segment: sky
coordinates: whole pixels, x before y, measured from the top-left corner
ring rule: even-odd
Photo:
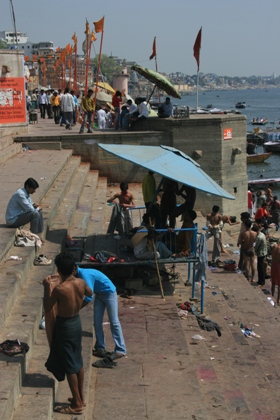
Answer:
[[[198,31],[202,26],[202,40],[200,56],[200,72],[205,73],[215,73],[222,76],[269,76],[275,73],[278,77],[280,73],[280,25],[279,21],[280,11],[280,0],[211,0],[102,0],[1,0],[0,15],[0,30],[13,30],[10,2],[13,2],[17,31],[28,33],[28,42],[53,41],[55,47],[63,47],[72,42],[71,36],[76,32],[78,40],[78,52],[82,55],[82,43],[85,37],[84,33],[86,18],[93,30],[93,22],[105,17],[103,48],[103,54],[112,55],[132,61],[149,68],[155,69],[155,60],[149,60],[152,50],[153,38],[157,36],[157,56],[158,70],[165,73],[180,72],[191,75],[196,74],[197,67],[193,52],[193,47]],[[97,33],[97,37],[91,57],[99,52],[101,35]]]

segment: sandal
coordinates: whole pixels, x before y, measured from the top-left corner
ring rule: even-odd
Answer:
[[[41,254],[35,258],[34,261],[34,265],[37,266],[46,266],[51,265],[52,261],[52,259],[48,259],[45,255]]]
[[[117,364],[117,363],[112,361],[109,357],[105,357],[104,359],[100,360],[97,361],[92,364],[93,367],[102,368],[112,368],[116,366]]]
[[[69,397],[68,400],[72,405],[73,402],[73,398],[71,397]],[[83,407],[86,407],[86,402],[83,402]]]
[[[80,409],[76,408],[77,409],[70,407],[72,406],[69,406],[65,408],[60,408],[55,411],[61,414],[73,415],[71,414],[82,415],[83,413],[83,408]]]
[[[108,356],[112,354],[105,349],[101,349],[97,350],[96,349],[92,350],[92,356],[103,358]]]
[[[112,353],[108,356],[105,358],[108,359],[111,361],[115,361],[113,360],[119,359],[126,356],[126,354],[113,352],[114,353]]]

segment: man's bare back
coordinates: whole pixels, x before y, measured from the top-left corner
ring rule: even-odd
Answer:
[[[54,288],[50,297],[44,306],[46,311],[51,309],[56,302],[57,304],[57,315],[63,317],[72,317],[78,314],[83,302],[84,296],[88,296],[91,297],[93,293],[89,287],[88,287],[83,279],[76,278],[72,275],[65,279],[62,283]],[[49,284],[51,275],[45,278],[43,283],[46,288]]]
[[[218,227],[219,224],[222,220],[222,216],[218,213],[211,213],[207,215],[206,220],[210,222],[209,226],[210,228],[214,228]]]
[[[253,231],[249,230],[247,230],[241,234],[241,239],[243,250],[247,250],[255,248],[254,247],[254,243],[256,240],[257,233]]]

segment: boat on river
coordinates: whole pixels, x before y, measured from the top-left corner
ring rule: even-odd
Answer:
[[[240,109],[245,108],[246,108],[246,102],[242,101],[244,102],[237,102],[235,106],[235,107]]]
[[[263,153],[251,154],[247,154],[247,163],[261,163],[265,161],[270,157],[272,153],[271,152],[269,153]]]
[[[280,141],[268,141],[263,144],[263,148],[264,148],[266,152],[279,153],[280,153]]]
[[[264,118],[258,119],[260,118],[253,118],[253,120],[251,122],[252,125],[259,125],[257,126],[266,125],[268,123],[268,119]]]
[[[264,185],[275,184],[280,182],[280,178],[259,178],[261,179],[250,180],[248,181],[248,185],[258,187],[258,186],[263,187]]]

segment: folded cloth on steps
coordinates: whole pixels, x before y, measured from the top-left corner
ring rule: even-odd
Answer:
[[[68,318],[57,316],[55,322],[50,352],[49,356],[45,365],[48,371],[52,373],[58,381],[63,381],[65,378],[65,374],[71,374],[78,373],[83,366],[82,351],[82,328],[79,313],[76,316]]]
[[[17,229],[16,231],[15,246],[36,246],[40,247],[42,246],[42,242],[39,236],[35,234],[30,231],[18,228]]]

